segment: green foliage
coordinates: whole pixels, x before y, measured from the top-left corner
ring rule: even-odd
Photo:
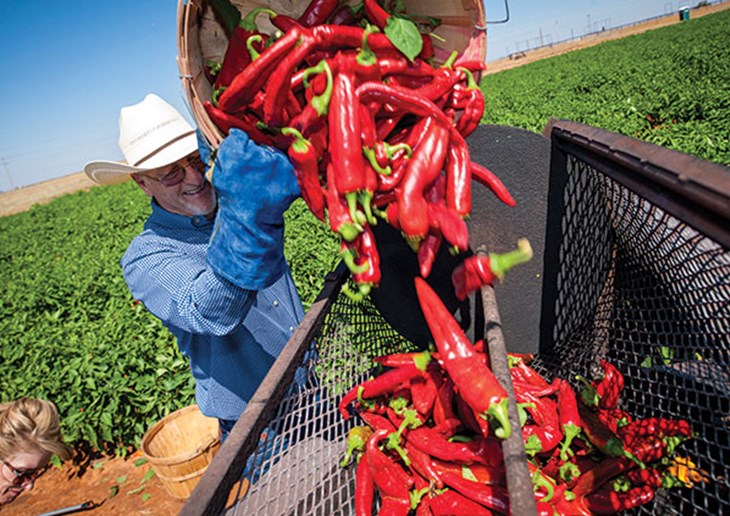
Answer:
[[[485,93],[486,107],[483,122],[510,125],[540,132],[551,117],[574,120],[678,150],[711,161],[730,166],[730,32],[726,29],[730,23],[730,10],[722,12],[521,66],[483,77],[481,86]]]
[[[29,395],[53,400],[60,410],[64,435],[74,446],[125,454],[130,445],[137,447],[145,431],[166,414],[194,402],[194,383],[185,358],[181,355],[170,332],[130,295],[118,263],[129,242],[141,229],[150,211],[148,198],[131,181],[121,185],[98,188],[65,196],[43,206],[36,206],[24,213],[0,218],[0,377],[2,401]],[[323,284],[324,277],[337,261],[338,243],[327,227],[311,215],[300,199],[286,212],[287,256],[304,305],[310,306]]]

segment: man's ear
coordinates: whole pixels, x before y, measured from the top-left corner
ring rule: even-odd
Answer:
[[[150,185],[151,181],[143,175],[139,174],[130,174],[133,180],[147,195],[151,197],[152,193],[150,189]]]

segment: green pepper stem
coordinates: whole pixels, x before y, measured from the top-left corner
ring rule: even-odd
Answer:
[[[260,53],[253,47],[253,43],[257,42],[261,42],[263,39],[261,35],[252,35],[246,39],[246,47],[250,55],[252,61],[253,61],[260,57]]]
[[[374,149],[364,146],[362,147],[362,152],[370,164],[373,169],[379,174],[387,176],[391,175],[392,171],[391,166],[382,167],[378,162],[376,158]]]
[[[505,397],[499,402],[492,404],[487,411],[487,416],[492,420],[493,424],[496,424],[495,433],[496,436],[501,439],[507,439],[511,434],[511,428],[508,413],[508,398]]]
[[[531,260],[533,253],[532,249],[527,239],[520,239],[518,242],[518,249],[501,254],[489,253],[490,268],[496,277],[503,278],[507,271],[519,264],[525,263]]]
[[[308,81],[308,77],[313,74],[325,73],[327,80],[325,89],[321,94],[311,98],[310,103],[320,117],[326,115],[328,112],[333,89],[333,78],[330,66],[324,58],[316,65],[305,70],[303,74],[302,80],[305,86],[309,86]]]
[[[260,14],[266,13],[272,18],[276,17],[277,13],[273,10],[269,8],[263,7],[259,7],[252,9],[240,22],[238,26],[248,31],[255,31],[259,29],[256,23],[256,17]]]

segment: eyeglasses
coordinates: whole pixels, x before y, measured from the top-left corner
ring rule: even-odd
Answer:
[[[27,484],[33,481],[42,473],[45,468],[41,468],[26,470],[21,470],[16,468],[3,459],[2,462],[11,472],[14,476],[13,483],[17,485],[22,485]]]
[[[186,174],[187,168],[191,167],[201,173],[205,172],[205,164],[199,156],[186,158],[187,167],[180,163],[176,163],[173,167],[171,171],[159,178],[148,176],[148,178],[159,182],[165,186],[173,186],[178,184],[184,180]]]

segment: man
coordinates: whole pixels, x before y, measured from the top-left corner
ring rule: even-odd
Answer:
[[[300,192],[289,160],[277,150],[256,145],[245,133],[234,129],[218,148],[213,173],[214,188],[205,176],[207,147],[198,147],[198,134],[173,107],[151,93],[140,103],[121,109],[119,143],[127,164],[99,161],[85,165],[86,174],[100,184],[114,184],[130,177],[151,198],[152,212],[141,233],[134,239],[121,260],[124,276],[131,291],[175,336],[182,353],[188,358],[196,384],[196,401],[204,415],[218,418],[224,440],[303,316],[303,309],[283,253],[283,213]]]

